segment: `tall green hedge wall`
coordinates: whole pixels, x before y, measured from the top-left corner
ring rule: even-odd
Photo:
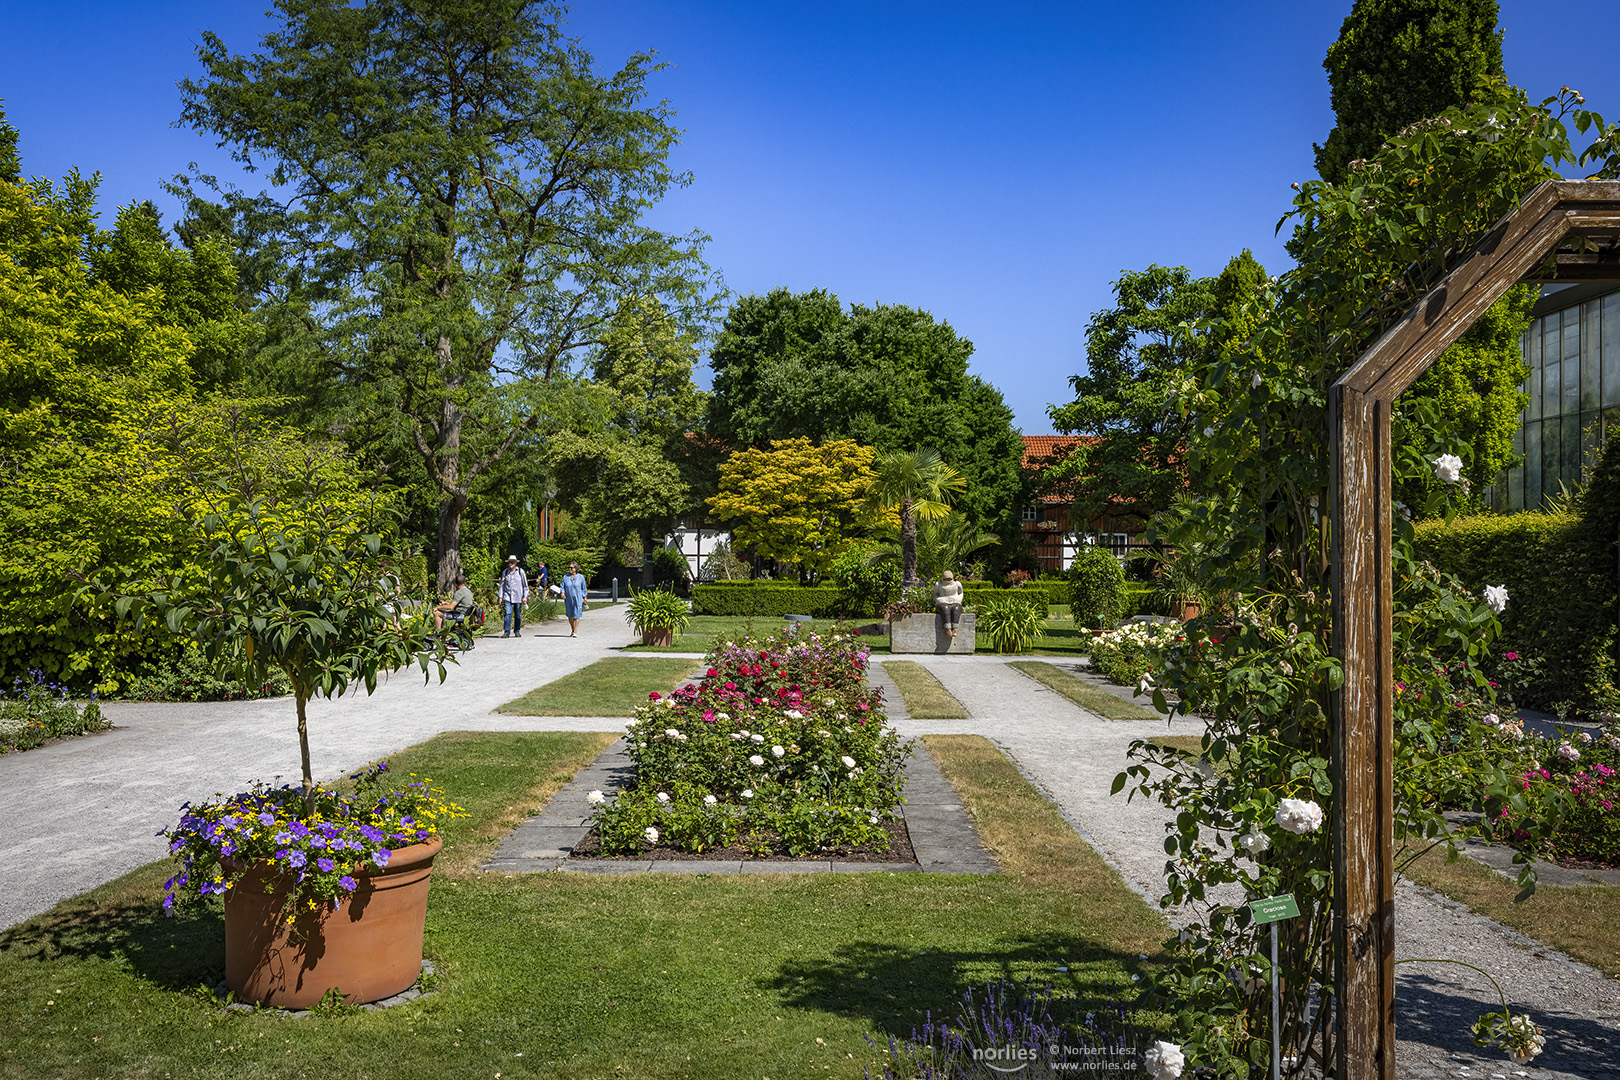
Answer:
[[[832,587],[804,587],[788,584],[763,583],[696,585],[693,590],[693,609],[696,614],[733,616],[780,617],[790,614],[800,614],[828,618],[842,614],[842,591]]]
[[[1488,514],[1419,524],[1415,530],[1418,553],[1477,593],[1488,585],[1506,585],[1509,596],[1498,649],[1542,657],[1546,661],[1545,678],[1536,685],[1517,688],[1520,705],[1556,710],[1565,702],[1585,711],[1600,707],[1614,676],[1613,651],[1615,631],[1613,534],[1610,530],[1607,557],[1590,534],[1593,523],[1579,513],[1526,513],[1507,515]]]

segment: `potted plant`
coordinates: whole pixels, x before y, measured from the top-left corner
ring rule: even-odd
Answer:
[[[356,683],[373,692],[379,675],[412,663],[445,677],[445,648],[427,648],[425,619],[398,616],[386,578],[397,571],[398,561],[384,553],[384,538],[398,518],[375,499],[327,483],[325,463],[312,451],[293,497],[281,498],[223,489],[187,509],[209,552],[202,573],[150,598],[175,633],[189,632],[212,662],[259,686],[272,668],[286,675],[294,699],[302,767],[300,786],[260,787],[213,804],[183,807],[181,822],[167,833],[181,867],[168,884],[164,905],[170,911],[177,899],[217,896],[224,900],[227,986],[242,1000],[292,1009],[314,1005],[335,987],[351,1003],[378,1000],[408,989],[420,976],[427,889],[442,822],[460,812],[425,781],[413,780],[395,791],[381,791],[384,768],[374,769],[352,795],[319,788],[312,778],[306,707],[314,696],[334,697]],[[118,601],[121,617],[140,601],[126,597]]]
[[[679,633],[689,625],[691,614],[687,602],[667,589],[654,589],[631,593],[625,618],[641,635],[643,645],[672,645]]]

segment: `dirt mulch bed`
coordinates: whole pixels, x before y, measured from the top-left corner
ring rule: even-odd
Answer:
[[[569,859],[593,859],[605,861],[725,861],[854,862],[915,863],[916,858],[905,822],[901,820],[886,822],[884,827],[889,837],[889,849],[855,848],[847,845],[804,856],[791,856],[780,852],[757,857],[741,846],[708,849],[701,853],[693,853],[660,846],[631,855],[602,855],[598,832],[594,828],[571,853]]]

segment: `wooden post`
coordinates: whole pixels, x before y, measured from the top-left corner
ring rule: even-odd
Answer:
[[[1336,1080],[1394,1080],[1393,881],[1392,715],[1391,406],[1339,383],[1331,388],[1330,556],[1333,587],[1334,653],[1344,666],[1344,685],[1333,697],[1334,842],[1337,866],[1333,906],[1337,1004],[1341,1021],[1335,1043]]]

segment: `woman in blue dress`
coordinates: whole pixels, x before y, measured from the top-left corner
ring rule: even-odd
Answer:
[[[570,562],[568,572],[562,579],[563,596],[565,613],[570,625],[570,637],[577,637],[577,628],[585,607],[586,595],[586,580],[580,572],[577,562]]]

